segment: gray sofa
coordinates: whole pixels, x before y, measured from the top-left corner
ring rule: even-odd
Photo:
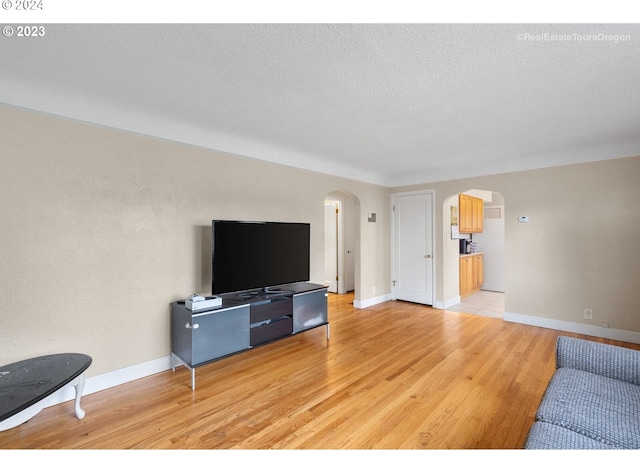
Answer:
[[[561,336],[557,339],[556,352],[556,371],[549,383],[536,414],[536,420],[530,429],[524,448],[640,448],[640,351],[589,341]]]

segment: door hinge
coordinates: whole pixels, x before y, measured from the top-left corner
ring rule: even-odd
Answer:
[[[339,277],[337,275],[336,277],[336,281],[339,281]]]

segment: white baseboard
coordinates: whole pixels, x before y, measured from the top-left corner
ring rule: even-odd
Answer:
[[[102,374],[92,377],[86,378],[83,396],[97,392],[164,371],[171,368],[171,356],[165,356],[148,362],[138,364]],[[53,394],[50,406],[75,399],[75,388],[68,386]]]
[[[434,308],[439,309],[447,309],[457,304],[461,303],[461,297],[458,295],[453,298],[443,301],[436,301],[434,305]]]
[[[506,321],[541,327],[563,331],[616,340],[633,343],[640,344],[640,333],[631,331],[600,327],[592,325],[571,322],[534,316],[525,315],[514,313],[504,312],[504,320]]]
[[[376,297],[363,300],[354,300],[353,304],[355,308],[360,309],[366,308],[375,305],[383,303],[392,300],[392,294],[391,293]]]

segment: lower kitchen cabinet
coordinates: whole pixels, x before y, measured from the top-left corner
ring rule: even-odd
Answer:
[[[461,255],[460,258],[460,297],[463,298],[479,291],[483,283],[483,253],[475,253],[477,254]]]

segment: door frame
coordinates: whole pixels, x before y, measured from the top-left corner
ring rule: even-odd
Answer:
[[[339,287],[338,283],[340,271],[340,230],[339,211],[341,208],[341,200],[334,198],[325,197],[324,222],[325,228],[324,233],[325,251],[324,249],[325,259],[325,267],[324,269],[325,279],[324,283],[328,285],[328,292],[339,293]],[[332,268],[336,272],[331,275],[331,279],[327,279],[327,252],[329,248],[333,252],[331,260]],[[327,226],[328,214],[327,208],[331,208],[332,221],[330,233]],[[329,207],[328,202],[332,203]],[[334,238],[329,240],[329,237]]]
[[[426,189],[424,190],[400,192],[391,194],[390,216],[392,217],[390,229],[391,231],[391,277],[390,282],[393,299],[396,300],[396,290],[393,281],[396,277],[396,273],[395,248],[396,244],[395,239],[395,218],[394,211],[396,198],[400,197],[426,194],[431,196],[431,234],[430,238],[432,242],[432,258],[431,273],[427,275],[431,280],[431,294],[432,304],[429,306],[436,307],[437,302],[436,299],[436,269],[438,253],[437,251],[436,228],[436,193],[435,189]]]
[[[335,285],[335,293],[342,294],[356,290],[356,268],[357,254],[356,250],[358,233],[356,224],[358,207],[357,200],[348,195],[327,194],[325,197],[325,207],[327,201],[332,201],[337,211],[335,215],[336,223],[336,241],[329,242],[327,239],[327,231],[325,228],[325,255],[328,244],[335,248],[336,258],[336,271],[337,279]],[[350,270],[353,274],[353,287],[348,290],[347,281],[348,262],[347,251],[351,251],[353,253]],[[345,203],[351,203],[351,208],[353,223],[347,223],[347,217],[345,213],[346,208]],[[354,242],[349,242],[349,231],[353,232],[351,238]]]

